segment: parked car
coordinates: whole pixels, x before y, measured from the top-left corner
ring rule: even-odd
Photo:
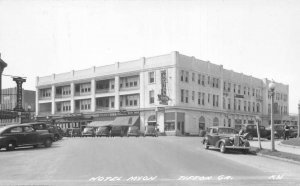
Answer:
[[[135,126],[131,126],[131,128],[130,126],[127,133],[127,137],[132,136],[140,137],[138,136],[140,136],[140,132],[139,127]]]
[[[246,134],[247,133],[248,133],[247,138],[249,140],[253,140],[254,137],[258,137],[257,134],[257,128],[256,124],[244,124],[243,123],[242,128]],[[263,138],[271,139],[271,131],[266,129],[264,126],[258,126],[260,127],[259,132],[260,130],[260,137]]]
[[[284,124],[275,124],[274,127],[274,137],[279,139],[282,138],[283,138],[284,134]],[[269,128],[268,126],[268,130],[271,130],[270,126]]]
[[[15,125],[11,125],[5,126],[0,128],[0,149],[5,147],[7,151],[13,150],[17,147],[26,146],[31,146],[36,147],[39,145],[44,145],[45,147],[49,147],[51,146],[53,141],[54,141],[54,136],[52,133],[46,132],[42,132],[42,133],[37,131],[30,125],[21,124],[17,124]]]
[[[245,153],[248,153],[250,148],[250,144],[247,139],[243,136],[238,135],[238,133],[235,129],[228,127],[210,127],[206,135],[203,140],[203,142],[205,149],[209,149],[209,147],[212,147],[220,149],[220,152],[225,153],[228,149],[241,150]]]
[[[82,133],[82,137],[95,137],[95,128],[91,127],[85,127]]]
[[[155,126],[146,126],[146,129],[144,133],[144,137],[147,136],[149,136],[158,137],[158,133]]]
[[[82,136],[82,132],[81,132],[80,128],[68,128],[66,134],[67,132],[67,137],[81,137]]]
[[[63,138],[63,136],[59,130],[57,126],[45,123],[46,122],[37,122],[33,123],[26,123],[24,124],[31,125],[36,131],[41,132],[43,132],[48,131],[48,132],[53,134],[54,136],[54,141],[55,141],[59,140]]]
[[[110,135],[112,137],[118,136],[123,137],[125,133],[123,127],[119,126],[114,126],[111,128]]]
[[[298,134],[298,126],[296,125],[292,125],[290,126],[290,130],[289,134],[290,138],[296,138]]]
[[[96,136],[99,137],[104,136],[109,137],[110,135],[111,127],[107,126],[100,126],[102,127],[98,127],[96,130]]]

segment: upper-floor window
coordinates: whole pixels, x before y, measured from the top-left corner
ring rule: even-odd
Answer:
[[[232,91],[231,90],[231,83],[228,83],[228,92]]]
[[[225,92],[227,87],[226,86],[226,81],[224,81],[223,84],[223,89]]]
[[[82,84],[76,84],[75,87],[75,92],[86,93],[91,92],[91,84],[89,83],[86,83]]]
[[[40,92],[40,96],[44,98],[47,97],[51,97],[51,93],[52,89],[50,88],[46,89],[41,89]]]
[[[207,81],[208,87],[210,84],[210,76],[208,76]]]
[[[192,91],[192,101],[194,101],[195,97],[195,91]]]
[[[205,86],[205,75],[202,75],[202,85]]]
[[[236,93],[236,84],[234,84],[234,93]]]
[[[241,92],[241,85],[238,85],[238,94],[242,93]]]
[[[186,75],[185,80],[187,82],[189,82],[189,73],[190,72],[186,71]]]
[[[201,82],[201,76],[202,75],[198,74],[198,83],[200,86]]]
[[[184,102],[184,91],[185,90],[181,89],[181,102]]]
[[[195,79],[195,73],[192,73],[192,80],[194,83]]]
[[[181,70],[180,79],[183,83],[184,80],[184,70]]]
[[[188,103],[189,93],[189,92],[190,91],[186,90],[186,98],[185,96],[186,100],[186,103]]]
[[[154,103],[154,90],[151,90],[149,93],[149,103],[152,104]]]
[[[153,72],[149,72],[149,83],[155,83],[155,73]]]

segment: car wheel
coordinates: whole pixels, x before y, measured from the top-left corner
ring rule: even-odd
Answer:
[[[249,134],[247,138],[249,140],[253,140],[253,135]]]
[[[11,142],[8,142],[6,149],[8,151],[16,150],[15,149],[16,146],[14,141],[9,141]]]
[[[220,146],[220,151],[221,153],[225,153],[226,152],[226,148],[224,143],[222,141],[220,145],[219,148]]]
[[[204,142],[204,147],[205,149],[209,149],[208,142],[206,139]]]
[[[49,147],[52,145],[52,140],[49,138],[47,138],[44,142],[44,146],[48,148]]]
[[[59,140],[59,136],[57,135],[54,136],[54,141],[58,141]],[[73,136],[72,135],[72,137],[73,137]]]

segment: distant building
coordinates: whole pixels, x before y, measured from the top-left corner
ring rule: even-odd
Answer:
[[[130,115],[139,117],[142,132],[146,125],[152,125],[157,123],[160,131],[170,135],[198,134],[199,130],[212,126],[233,126],[245,123],[253,123],[258,119],[263,125],[268,126],[270,122],[271,99],[269,95],[268,86],[271,81],[267,79],[260,79],[225,69],[222,65],[218,65],[174,52],[170,54],[140,59],[99,67],[93,67],[88,69],[41,77],[37,77],[36,86],[36,109],[37,117],[41,119],[49,118],[56,119],[63,128],[83,126],[92,121],[96,120],[109,122],[120,117],[126,118]],[[281,83],[276,83],[275,94],[274,117],[275,123],[282,123],[285,117],[288,116],[289,86]]]
[[[1,90],[2,96],[1,100],[2,104],[0,104],[0,110],[5,111],[13,111],[17,104],[17,90],[16,86],[15,88],[9,88]],[[25,112],[30,112],[33,116],[35,113],[35,91],[29,90],[23,90],[22,93],[22,107],[23,107]],[[3,124],[10,124],[19,123],[20,121],[19,117],[18,117],[14,119],[1,119],[0,121],[0,125]]]

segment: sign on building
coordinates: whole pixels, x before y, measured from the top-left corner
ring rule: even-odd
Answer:
[[[167,77],[166,70],[162,70],[161,73],[161,94],[158,95],[158,99],[160,104],[167,105],[168,105],[168,102],[170,99],[167,95],[166,82],[167,84]]]

